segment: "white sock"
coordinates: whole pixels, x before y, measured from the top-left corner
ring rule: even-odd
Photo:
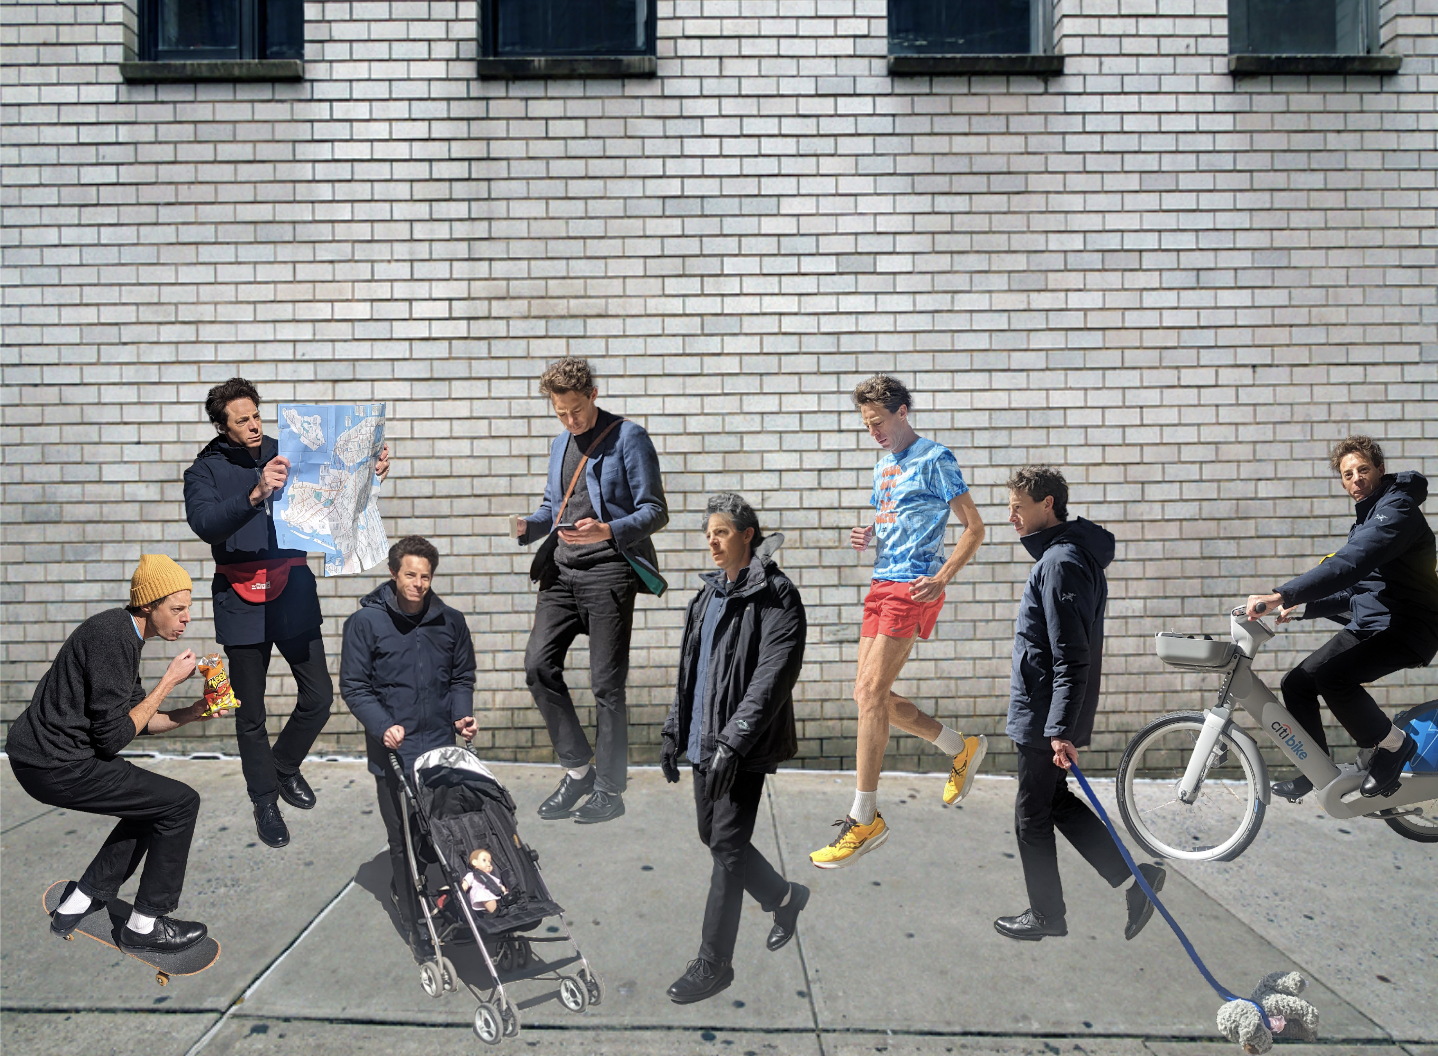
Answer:
[[[959,731],[944,725],[931,743],[945,754],[951,757],[957,755],[964,750],[964,735]]]
[[[860,824],[865,826],[873,824],[877,813],[877,790],[867,792],[856,790],[852,808],[849,815]]]
[[[133,909],[126,926],[133,932],[140,935],[148,935],[153,931],[156,921],[155,917],[142,914],[137,910]]]
[[[586,763],[581,767],[567,770],[569,777],[576,781],[584,779],[589,773],[592,767],[592,763]]]
[[[88,911],[93,904],[93,900],[79,889],[77,885],[70,894],[57,908],[56,912],[67,915],[76,914]]]
[[[786,890],[786,894],[780,904],[780,908],[788,905],[791,900],[793,890],[793,886],[791,882]]]
[[[1391,752],[1395,752],[1402,747],[1406,736],[1405,731],[1393,725],[1386,737],[1374,747]]]

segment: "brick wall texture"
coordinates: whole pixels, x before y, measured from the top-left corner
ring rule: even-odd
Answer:
[[[1434,0],[1383,0],[1382,49],[1404,58],[1396,76],[1229,76],[1224,0],[1056,0],[1060,78],[888,76],[884,0],[658,0],[658,78],[629,80],[477,81],[475,2],[309,2],[305,81],[293,84],[125,85],[118,73],[136,17],[125,3],[4,3],[4,718],[17,714],[63,638],[83,617],[120,602],[139,553],[167,551],[206,583],[212,563],[184,522],[180,474],[212,433],[201,408],[207,387],[238,372],[259,383],[270,415],[279,401],[387,401],[395,468],[382,506],[391,535],[425,533],[444,553],[436,590],[467,614],[478,645],[480,744],[494,759],[554,758],[524,684],[522,657],[535,600],[505,518],[535,507],[556,422],[536,389],[542,364],[568,352],[596,363],[604,406],[644,423],[663,461],[673,521],[656,540],[673,592],[639,601],[629,687],[635,759],[652,761],[669,698],[683,609],[706,562],[699,513],[709,492],[739,489],[788,540],[779,558],[804,593],[811,629],[798,701],[802,766],[853,766],[852,674],[867,564],[845,546],[848,527],[865,522],[874,449],[846,395],[869,372],[895,371],[914,387],[918,430],[955,450],[989,529],[988,541],[954,585],[935,638],[919,646],[898,688],[946,721],[993,736],[1003,731],[1014,609],[1030,563],[1005,521],[1003,480],[1019,463],[1052,461],[1069,475],[1073,509],[1116,533],[1102,706],[1092,766],[1113,765],[1128,736],[1154,714],[1206,706],[1216,680],[1166,671],[1152,653],[1156,630],[1226,632],[1226,607],[1309,566],[1344,538],[1352,509],[1325,463],[1332,441],[1356,430],[1380,436],[1392,467],[1438,473],[1438,15]],[[379,571],[321,582],[332,665],[342,621]],[[1270,683],[1327,633],[1303,625],[1280,636],[1258,665]],[[1433,667],[1386,678],[1377,696],[1394,707],[1438,696]],[[947,765],[927,744],[896,736],[889,767],[933,770]],[[358,752],[358,727],[337,699],[322,748]],[[189,644],[211,644],[208,589],[201,585]],[[570,660],[579,701],[590,706],[582,638]],[[234,750],[220,721],[195,745]],[[145,677],[157,677],[167,649],[151,642]],[[294,691],[278,661],[271,702]],[[1012,761],[1000,736],[994,766]]]

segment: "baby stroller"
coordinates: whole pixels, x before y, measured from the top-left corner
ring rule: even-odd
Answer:
[[[390,752],[390,764],[398,774],[419,832],[412,828],[409,808],[401,811],[411,880],[435,951],[435,959],[420,966],[420,985],[431,998],[456,991],[461,982],[479,1000],[472,1027],[482,1042],[495,1045],[520,1033],[520,1013],[499,975],[543,964],[543,969],[527,971],[524,978],[557,981],[559,1001],[570,1011],[580,1013],[603,1000],[603,985],[573,939],[562,908],[552,899],[538,867],[538,854],[521,841],[517,831],[512,797],[470,749],[451,746],[427,751],[416,760],[412,775],[406,774],[397,753]],[[473,908],[460,880],[470,872],[469,854],[478,847],[490,850],[494,873],[505,889],[493,912]],[[445,946],[472,943],[480,952],[492,986],[487,991],[460,977],[445,953]],[[549,964],[534,955],[532,943],[567,942],[575,952]],[[563,934],[537,935],[531,933],[549,917],[556,917]],[[428,866],[435,865],[444,883],[435,885]],[[577,964],[574,974],[562,974],[561,969]]]

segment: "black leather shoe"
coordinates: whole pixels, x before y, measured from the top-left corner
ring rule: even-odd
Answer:
[[[690,962],[684,974],[668,988],[667,994],[674,1003],[687,1004],[706,999],[728,988],[733,983],[734,973],[731,962],[716,964],[700,957]]]
[[[205,938],[207,934],[207,927],[202,923],[178,920],[165,916],[161,916],[156,919],[152,932],[142,935],[132,931],[127,924],[120,932],[120,945],[128,949],[156,952],[178,952],[189,948]]]
[[[1127,940],[1132,940],[1144,927],[1153,915],[1155,906],[1135,881],[1128,889],[1126,895],[1128,916],[1123,937]],[[1166,871],[1160,866],[1144,863],[1138,866],[1140,872],[1156,894],[1162,890],[1166,877]]]
[[[278,795],[272,795],[255,802],[253,807],[258,837],[263,842],[274,849],[286,846],[290,839],[289,832],[278,805]]]
[[[78,913],[62,914],[57,910],[51,914],[51,933],[60,937],[68,937],[86,916],[105,904],[105,902],[91,898],[89,907],[83,911]],[[73,882],[68,883],[61,897],[61,904],[72,895],[78,886],[78,882]]]
[[[1014,939],[1025,941],[1039,941],[1046,937],[1062,937],[1067,935],[1066,923],[1063,919],[1049,920],[1030,908],[1017,916],[997,918],[994,922],[995,929],[1001,934]]]
[[[1368,798],[1391,796],[1399,789],[1403,767],[1417,754],[1417,743],[1413,737],[1405,732],[1403,745],[1395,752],[1380,748],[1374,750],[1367,774],[1360,788],[1361,796]]]
[[[605,822],[622,816],[626,811],[621,795],[617,793],[609,793],[595,790],[583,806],[574,813],[573,819],[576,823],[585,824]]]
[[[557,820],[569,817],[580,799],[592,792],[596,777],[596,770],[592,766],[584,778],[576,780],[566,773],[556,789],[539,807],[538,813],[542,820]]]
[[[1273,796],[1284,798],[1295,803],[1314,789],[1312,782],[1306,775],[1299,774],[1293,778],[1272,784],[1271,789]]]
[[[777,951],[789,942],[796,932],[799,913],[806,907],[811,891],[801,884],[791,882],[789,903],[774,911],[774,923],[766,939],[766,948],[771,951]]]
[[[290,775],[277,775],[278,779],[279,795],[290,805],[299,809],[310,810],[316,805],[316,796],[300,772],[296,772]]]

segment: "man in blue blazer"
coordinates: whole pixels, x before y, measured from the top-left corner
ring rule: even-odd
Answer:
[[[625,691],[635,598],[640,590],[657,595],[665,590],[651,536],[667,524],[668,514],[657,454],[643,427],[597,408],[598,389],[587,360],[566,358],[549,366],[539,384],[564,428],[552,443],[546,487],[539,508],[528,517],[515,517],[514,532],[520,546],[544,539],[530,572],[540,587],[534,623],[525,656],[526,682],[547,725],[557,757],[566,771],[554,793],[540,806],[539,816],[547,821],[571,817],[578,823],[605,822],[624,814],[622,795],[627,783],[627,720]],[[578,634],[589,636],[591,683],[597,713],[595,746],[591,746],[562,673],[568,649]]]

